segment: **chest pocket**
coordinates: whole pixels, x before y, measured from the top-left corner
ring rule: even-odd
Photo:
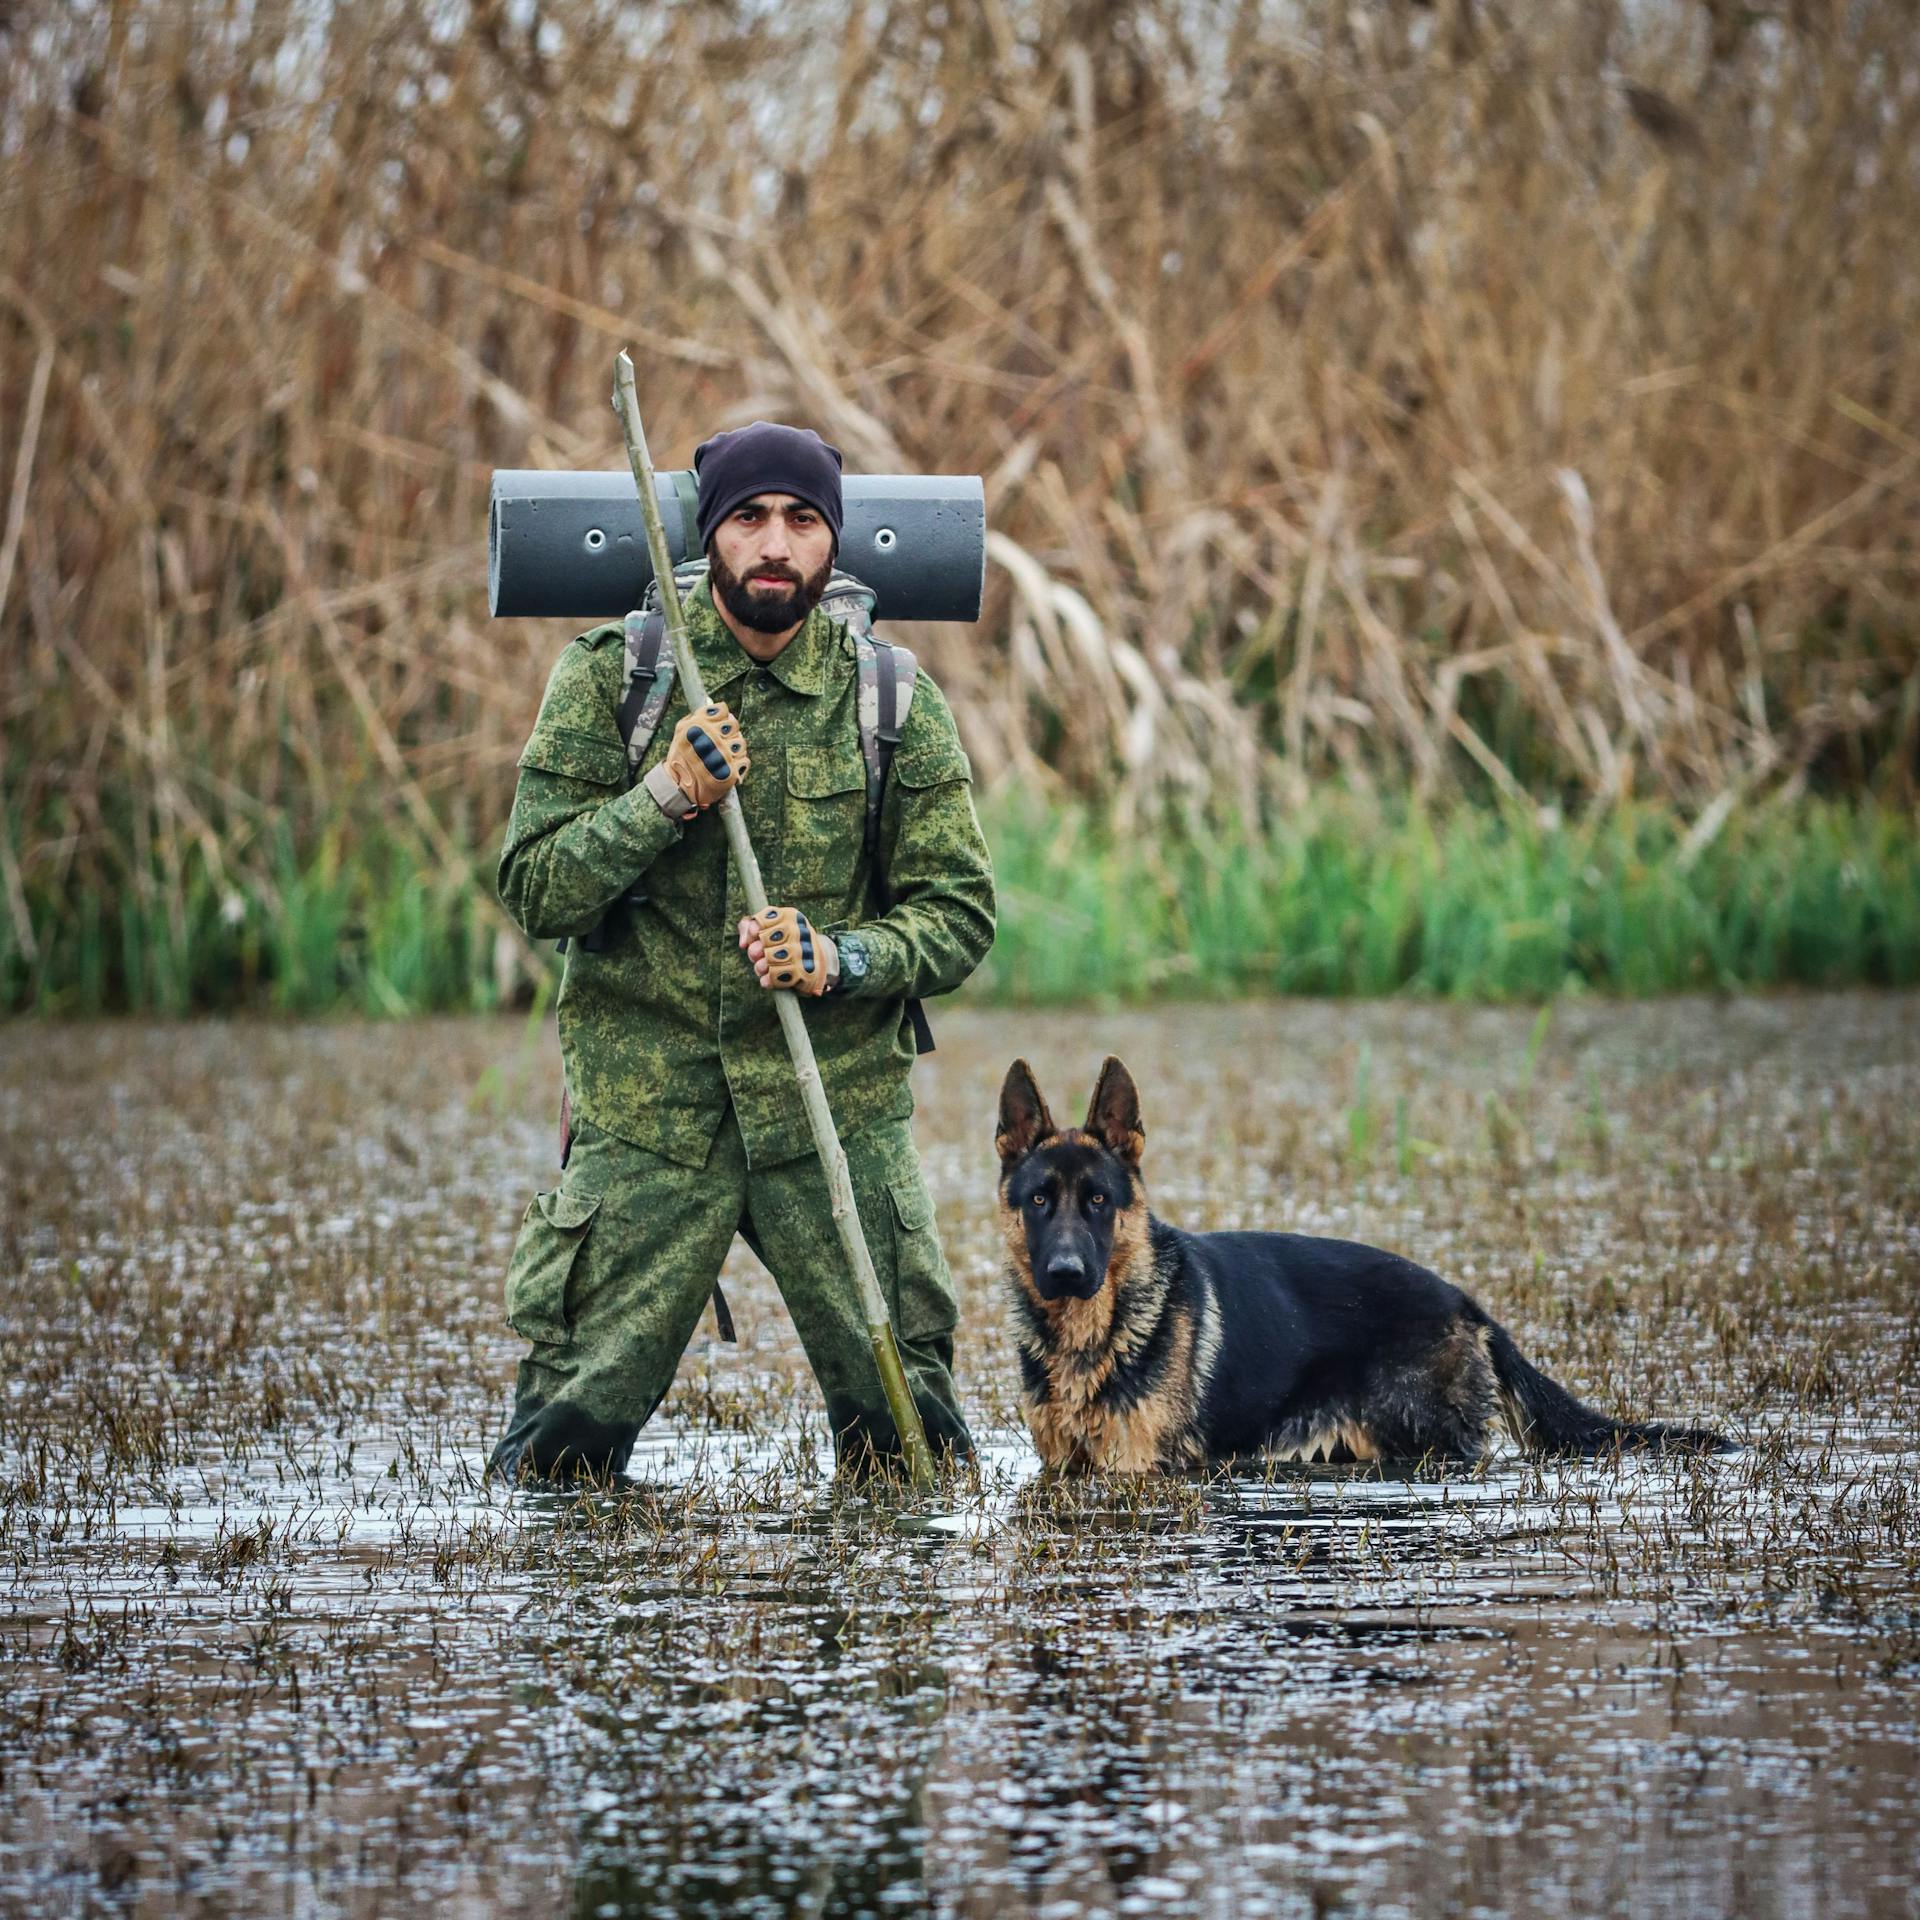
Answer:
[[[856,741],[828,746],[789,748],[786,757],[786,815],[781,842],[781,866],[790,891],[800,900],[839,901],[848,894],[859,869],[865,824],[866,774]]]

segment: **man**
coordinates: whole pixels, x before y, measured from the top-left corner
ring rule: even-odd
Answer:
[[[631,786],[618,713],[625,665],[620,625],[600,626],[570,643],[552,673],[521,767],[498,878],[502,901],[531,938],[572,938],[558,1012],[574,1136],[562,1183],[530,1204],[508,1269],[507,1319],[529,1341],[508,1426],[488,1470],[511,1478],[617,1474],[670,1383],[736,1231],[773,1272],[822,1391],[839,1461],[860,1462],[898,1449],[772,994],[801,993],[826,1095],[842,1137],[863,1228],[931,1446],[960,1457],[972,1449],[950,1375],[957,1304],[910,1131],[912,1040],[905,1001],[954,989],[989,951],[995,926],[992,874],[951,712],[931,679],[919,674],[882,799],[878,839],[890,905],[879,913],[865,848],[867,807],[854,641],[820,610],[843,523],[839,453],[810,431],[759,423],[706,441],[697,452],[698,526],[711,571],[685,603],[690,640],[708,686],[710,704],[691,714],[677,689]],[[736,786],[773,907],[762,922],[748,916],[715,807]],[[578,941],[613,912],[595,952]]]

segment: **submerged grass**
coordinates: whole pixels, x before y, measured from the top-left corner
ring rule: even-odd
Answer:
[[[1920,834],[1910,813],[1867,803],[1809,800],[1733,816],[1697,849],[1675,811],[1644,803],[1573,823],[1519,808],[1426,811],[1332,795],[1269,825],[1138,832],[1076,806],[1035,806],[1003,793],[985,808],[1002,893],[999,939],[968,995],[1001,1005],[1255,993],[1374,995],[1401,992],[1466,999],[1548,998],[1571,989],[1635,995],[1687,990],[1920,983]],[[31,963],[0,915],[0,1007],[57,1014],[255,1008],[302,1014],[348,1010],[379,1016],[493,1008],[525,991],[519,951],[504,941],[483,860],[429,872],[387,826],[329,830],[303,859],[283,840],[265,884],[241,883],[197,860],[106,900],[93,893],[32,903],[41,952]]]
[[[917,1076],[916,1132],[960,1295],[956,1372],[982,1468],[920,1502],[831,1491],[820,1400],[771,1278],[737,1246],[724,1270],[742,1344],[697,1335],[619,1490],[510,1497],[477,1481],[521,1351],[501,1321],[500,1277],[528,1189],[552,1182],[555,1043],[544,1022],[13,1024],[0,1038],[0,1201],[9,1390],[0,1404],[0,1910],[869,1916],[1444,1914],[1896,1914],[1920,1856],[1914,1777],[1920,1593],[1920,1024],[1911,995],[1489,1009],[1433,1004],[1207,1006],[1031,1016],[956,1009]],[[1147,1097],[1148,1181],[1163,1216],[1199,1230],[1271,1225],[1361,1238],[1424,1260],[1475,1292],[1537,1364],[1610,1411],[1709,1420],[1743,1441],[1731,1458],[1487,1462],[1443,1472],[1270,1468],[1201,1479],[1048,1483],[1016,1430],[992,1142],[996,1086],[1016,1051],[1061,1095],[1085,1089],[1106,1050],[1123,1049]]]

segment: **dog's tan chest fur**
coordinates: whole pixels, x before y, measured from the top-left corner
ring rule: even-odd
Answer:
[[[1196,1412],[1219,1342],[1211,1316],[1199,1327],[1191,1307],[1170,1303],[1170,1279],[1154,1263],[1148,1205],[1138,1169],[1144,1140],[1132,1083],[1118,1061],[1110,1060],[1097,1087],[1085,1129],[1056,1130],[1024,1062],[1016,1062],[1003,1089],[997,1143],[1004,1168],[1011,1169],[1041,1141],[1054,1142],[1074,1155],[1113,1154],[1131,1175],[1116,1184],[1132,1198],[1114,1213],[1101,1284],[1090,1298],[1047,1298],[1035,1282],[1026,1221],[1010,1199],[1006,1173],[1001,1184],[1001,1224],[1010,1275],[1020,1295],[1016,1333],[1029,1369],[1021,1407],[1043,1463],[1051,1469],[1143,1473],[1201,1465],[1205,1459]],[[1099,1202],[1111,1204],[1111,1180]]]
[[[1069,1327],[1056,1322],[1054,1343],[1035,1353],[1046,1375],[1047,1394],[1023,1399],[1023,1411],[1043,1463],[1051,1468],[1141,1473],[1201,1465],[1205,1452],[1195,1427],[1195,1327],[1185,1309],[1173,1310],[1170,1348],[1157,1385],[1123,1409],[1106,1398],[1117,1369],[1125,1365],[1156,1319],[1163,1290],[1136,1268],[1133,1282],[1154,1291],[1153,1312],[1137,1323],[1129,1316],[1114,1329],[1116,1288],[1106,1286],[1092,1301],[1052,1303],[1082,1310],[1082,1317]],[[1060,1335],[1089,1333],[1094,1317],[1084,1312],[1106,1303],[1095,1337],[1069,1341]]]

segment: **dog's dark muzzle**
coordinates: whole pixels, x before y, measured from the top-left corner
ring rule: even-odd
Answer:
[[[1040,1294],[1047,1300],[1070,1298],[1089,1299],[1098,1291],[1104,1280],[1104,1268],[1085,1253],[1062,1250],[1052,1253],[1036,1271]]]

